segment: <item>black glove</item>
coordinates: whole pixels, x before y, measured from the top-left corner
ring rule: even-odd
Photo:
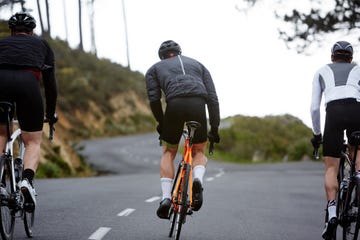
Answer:
[[[56,113],[52,114],[46,114],[46,120],[47,120],[49,124],[54,124],[58,121],[58,117]]]
[[[313,146],[314,149],[318,149],[322,143],[322,134],[316,135],[314,134],[312,139],[311,137],[311,142]]]
[[[220,137],[218,132],[218,128],[212,127],[211,128],[211,129],[208,134],[208,138],[210,142],[219,143],[220,141]]]

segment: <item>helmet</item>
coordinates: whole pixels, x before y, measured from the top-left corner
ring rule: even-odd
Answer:
[[[334,55],[350,55],[351,58],[353,54],[353,49],[352,45],[348,42],[344,41],[337,41],[333,46],[331,50],[331,54]],[[349,54],[346,54],[347,53]]]
[[[13,29],[19,26],[22,26],[29,30],[33,30],[36,26],[36,22],[34,18],[28,13],[23,12],[19,12],[15,14],[8,20],[8,25],[10,29]]]
[[[176,52],[177,54],[181,54],[181,48],[179,44],[171,40],[169,40],[162,43],[159,49],[158,54],[160,58],[161,59],[166,58],[166,55],[170,52]]]

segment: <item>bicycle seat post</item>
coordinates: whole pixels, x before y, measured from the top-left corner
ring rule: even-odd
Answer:
[[[193,121],[189,121],[185,123],[187,124],[186,125],[188,129],[190,141],[190,147],[193,143],[192,142],[195,132],[195,130],[200,127],[201,127],[201,124],[199,122]]]

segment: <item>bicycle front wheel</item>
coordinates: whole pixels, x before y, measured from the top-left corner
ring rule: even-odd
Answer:
[[[0,160],[0,177],[1,181],[0,192],[0,231],[1,235],[4,240],[12,239],[14,230],[15,222],[15,211],[10,208],[9,204],[11,200],[10,198],[11,194],[11,187],[10,174],[9,168],[5,162],[5,158],[3,156]]]

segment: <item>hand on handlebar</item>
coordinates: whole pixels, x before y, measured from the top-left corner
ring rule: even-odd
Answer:
[[[58,121],[58,117],[56,113],[52,114],[46,114],[46,117],[44,121],[45,122],[49,123],[49,139],[50,141],[53,140],[53,134],[55,130],[55,126],[54,126],[57,121]]]

